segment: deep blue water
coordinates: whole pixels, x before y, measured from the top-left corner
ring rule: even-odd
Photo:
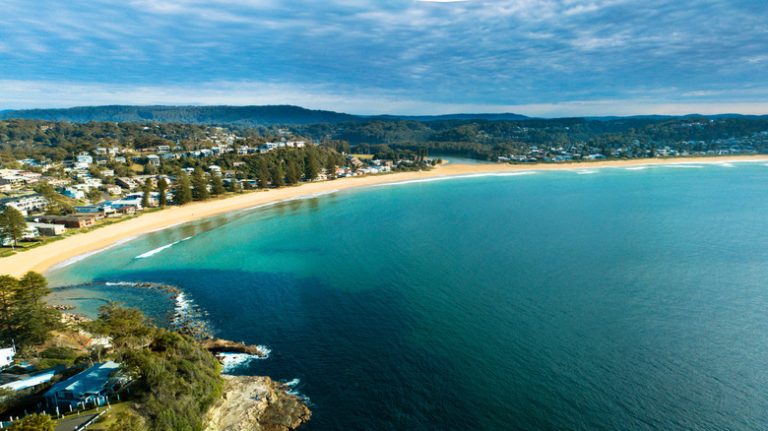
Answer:
[[[352,429],[560,429],[751,430],[768,428],[768,166],[763,163],[693,167],[656,167],[643,170],[601,169],[588,176],[566,171],[514,176],[458,179],[357,190],[219,217],[147,235],[50,273],[53,284],[138,280],[176,284],[209,313],[211,323],[221,337],[268,345],[273,354],[238,371],[300,381],[297,389],[311,399],[314,416],[306,430]],[[191,236],[142,260],[134,257]]]

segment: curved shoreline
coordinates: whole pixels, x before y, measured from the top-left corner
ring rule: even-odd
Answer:
[[[181,224],[235,211],[248,209],[297,198],[316,196],[348,189],[392,184],[444,177],[471,176],[475,174],[486,174],[531,171],[560,170],[681,164],[712,164],[736,162],[768,162],[768,155],[749,156],[693,157],[666,159],[641,159],[570,163],[517,165],[499,164],[479,164],[475,165],[447,164],[429,171],[405,172],[372,176],[343,178],[330,181],[303,184],[298,186],[247,193],[216,200],[194,203],[180,207],[171,207],[85,233],[76,235],[0,259],[0,274],[20,276],[29,271],[44,272],[57,264],[108,248],[128,239]]]

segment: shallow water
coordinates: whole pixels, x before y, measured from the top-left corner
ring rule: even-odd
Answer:
[[[296,391],[312,399],[314,417],[307,429],[761,429],[768,423],[768,311],[768,168],[759,163],[730,166],[708,165],[693,169],[662,167],[579,170],[501,177],[475,177],[355,190],[202,221],[150,234],[51,272],[52,283],[59,285],[92,281],[153,281],[176,285],[206,311],[218,336],[271,347],[270,359],[245,362],[236,372],[265,374],[294,383]]]

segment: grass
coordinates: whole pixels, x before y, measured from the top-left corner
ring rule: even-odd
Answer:
[[[372,160],[374,156],[373,154],[350,154],[351,157],[355,157],[361,160]]]

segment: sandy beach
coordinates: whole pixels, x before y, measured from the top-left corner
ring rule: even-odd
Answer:
[[[182,207],[173,207],[144,215],[82,234],[76,235],[0,259],[0,274],[20,276],[30,270],[44,272],[56,264],[81,255],[92,253],[128,239],[150,232],[208,217],[298,197],[316,195],[354,188],[440,177],[502,172],[545,170],[576,170],[615,167],[626,167],[671,164],[687,164],[747,162],[768,161],[768,155],[750,156],[698,157],[667,159],[643,159],[619,161],[605,161],[565,164],[539,164],[517,165],[491,164],[446,164],[429,171],[396,173],[376,176],[342,178],[330,181],[303,184],[299,186],[252,192],[221,199],[190,204]]]

